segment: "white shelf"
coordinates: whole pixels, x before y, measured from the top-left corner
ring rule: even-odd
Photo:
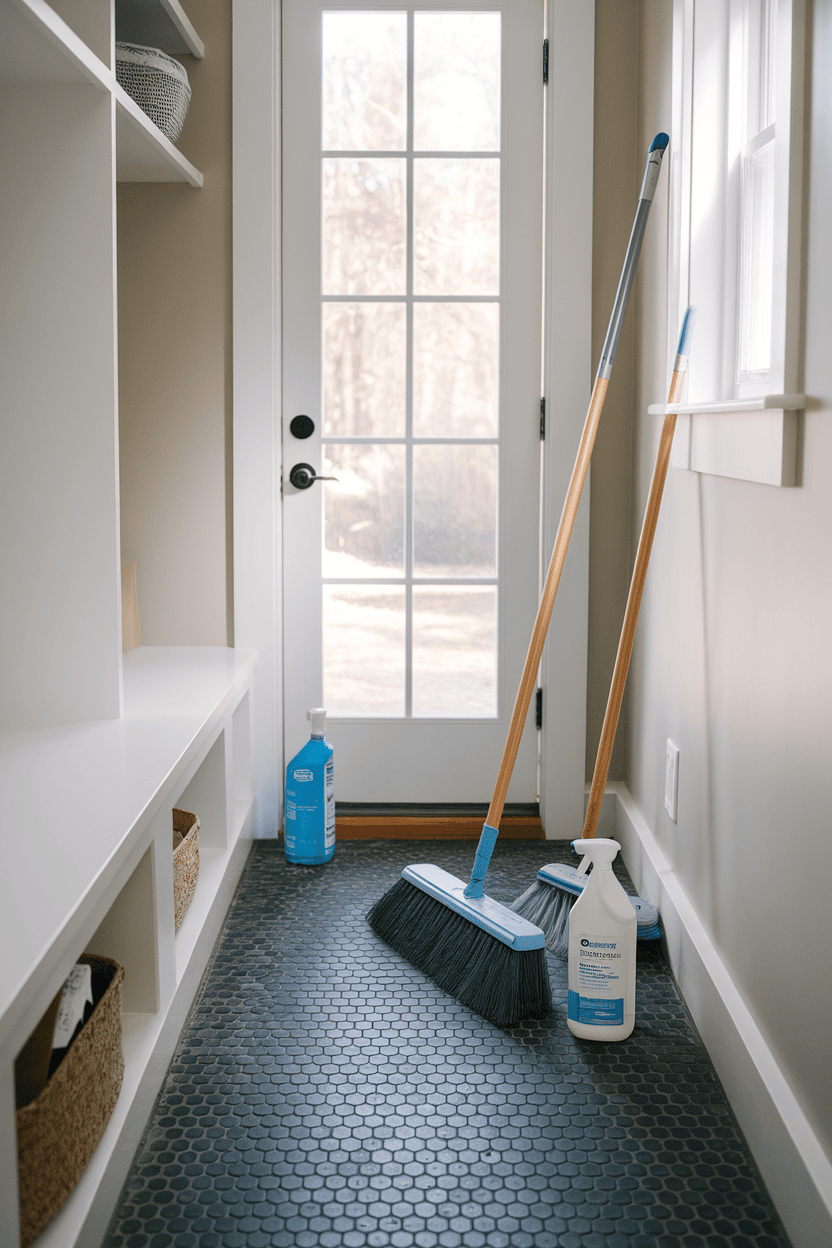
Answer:
[[[83,41],[44,0],[3,0],[0,10],[0,82],[27,85],[93,85],[107,91],[112,73]]]
[[[71,1200],[39,1242],[39,1247],[71,1248],[90,1212],[175,999],[180,996],[201,937],[212,918],[247,834],[252,805],[238,796],[251,790],[248,694],[257,653],[223,648],[142,648],[124,656],[124,715],[119,718],[0,735],[0,825],[16,833],[5,838],[0,894],[0,1091],[11,1084],[13,1061],[80,953],[87,949],[113,957],[124,965],[125,1079],[114,1118]],[[172,807],[195,809],[201,820],[199,877],[194,896],[177,933],[173,924]],[[0,1189],[0,1243],[14,1245],[17,1224],[10,1192],[16,1169],[13,1157],[2,1158]]]
[[[229,704],[243,697],[256,660],[255,652],[226,649],[143,648],[124,656],[124,716],[117,719],[0,735],[0,822],[5,829],[25,829],[25,835],[7,836],[0,885],[0,1017],[0,1038],[26,1039],[39,1017],[37,981],[50,964],[68,929],[81,927],[83,916],[93,913],[133,851],[141,846],[150,821],[164,799],[186,786],[189,768],[206,751]]]
[[[113,88],[116,104],[116,176],[118,182],[186,182],[195,187],[203,186],[203,175],[178,150],[143,112],[119,84],[115,83]]]
[[[120,41],[139,43],[155,47],[173,55],[191,54],[198,58],[204,57],[204,45],[177,0],[116,0],[116,38]]]
[[[184,182],[196,187],[203,186],[203,176],[162,133],[117,83],[113,72],[44,0],[4,0],[0,7],[0,83],[25,87],[38,86],[92,86],[112,95],[116,102],[116,179],[122,182]],[[151,43],[153,31],[160,27],[191,31],[188,37],[200,51],[184,46],[185,36],[180,36],[181,49],[202,57],[203,46],[176,0],[142,0],[129,6],[134,23],[146,17],[154,20],[146,38],[132,40]],[[171,43],[170,38],[152,46]]]

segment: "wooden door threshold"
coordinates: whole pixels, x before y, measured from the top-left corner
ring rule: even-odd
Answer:
[[[487,810],[469,806],[438,808],[407,807],[383,809],[363,807],[345,810],[336,804],[336,839],[349,840],[370,839],[423,840],[475,840],[480,836]],[[516,809],[507,808],[500,823],[500,834],[504,839],[543,840],[545,836],[537,806],[530,804]]]

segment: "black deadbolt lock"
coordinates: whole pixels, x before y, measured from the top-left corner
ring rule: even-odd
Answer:
[[[292,419],[290,423],[290,431],[295,438],[306,439],[314,432],[314,421],[307,415],[303,414],[299,414]]]

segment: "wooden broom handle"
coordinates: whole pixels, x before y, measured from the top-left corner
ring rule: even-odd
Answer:
[[[634,281],[649,212],[653,199],[663,155],[669,141],[664,132],[656,136],[650,148],[632,230],[581,438],[535,623],[486,822],[493,829],[498,829],[532,694],[535,687],[543,648],[592,452],[623,320]],[[483,877],[490,852],[489,848],[484,856]]]
[[[595,381],[580,443],[565,501],[541,599],[534,625],[521,680],[486,822],[498,829],[532,694],[536,685],[541,656],[578,508],[589,465],[609,380],[598,376]]]
[[[594,838],[603,800],[611,757],[633,646],[639,610],[668,467],[676,422],[676,413],[667,413],[664,422],[635,562],[615,665],[591,786],[582,838]],[[673,404],[681,401],[685,370],[675,370],[672,375],[667,402]]]

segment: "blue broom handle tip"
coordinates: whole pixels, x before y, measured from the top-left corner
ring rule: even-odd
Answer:
[[[464,897],[469,898],[482,897],[484,890],[484,880],[498,835],[498,829],[486,823],[481,834],[469,883],[464,891]]]
[[[649,150],[651,153],[655,150],[659,150],[664,151],[669,143],[669,135],[663,132],[659,132],[656,136],[653,141]]]
[[[677,351],[677,355],[685,357],[689,356],[690,352],[690,345],[697,312],[697,305],[690,304],[686,311],[682,323]]]

